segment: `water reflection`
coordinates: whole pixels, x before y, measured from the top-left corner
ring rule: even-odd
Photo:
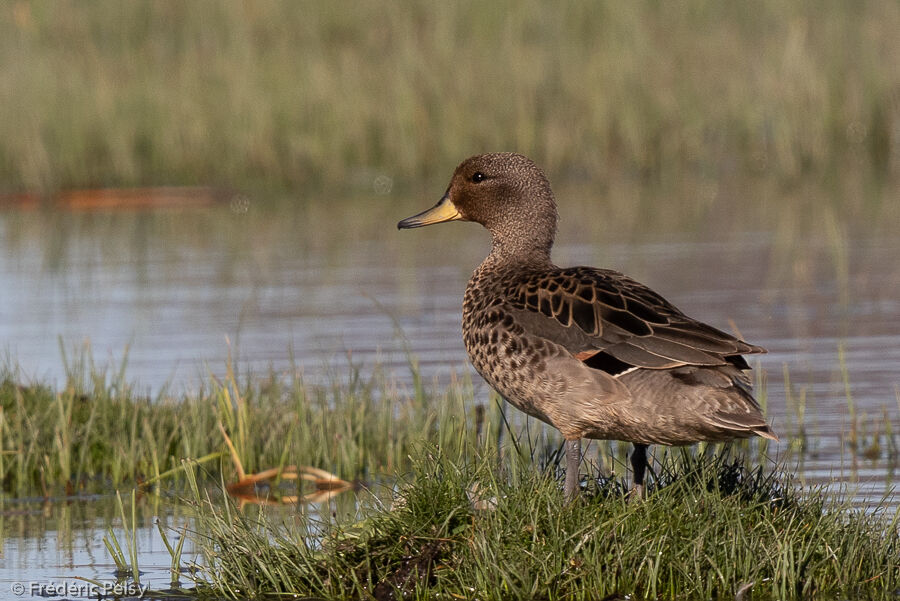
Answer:
[[[77,598],[89,583],[81,579],[91,579],[110,587],[127,584],[127,579],[117,574],[115,565],[103,542],[109,524],[117,524],[111,531],[123,545],[127,535],[116,515],[115,497],[105,496],[55,502],[30,501],[0,502],[0,559],[0,599],[48,596]],[[171,557],[159,534],[158,519],[175,545],[180,538],[184,527],[192,521],[181,506],[171,503],[161,504],[157,498],[139,502],[135,533],[142,583],[157,591],[172,587]],[[186,566],[199,560],[189,539],[182,549],[182,565]]]

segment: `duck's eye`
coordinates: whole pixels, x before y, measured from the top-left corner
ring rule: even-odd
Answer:
[[[471,181],[475,183],[479,183],[485,180],[486,176],[481,172],[477,172],[472,175],[471,180]]]

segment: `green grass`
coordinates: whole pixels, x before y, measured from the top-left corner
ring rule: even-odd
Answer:
[[[892,598],[900,582],[900,513],[859,513],[816,490],[799,491],[788,475],[749,468],[725,455],[709,456],[676,451],[663,459],[656,484],[646,502],[629,502],[622,494],[622,482],[604,480],[590,485],[587,494],[570,506],[564,506],[557,478],[511,461],[498,473],[496,457],[489,453],[467,462],[427,446],[408,483],[399,488],[392,503],[376,497],[362,522],[322,524],[319,537],[309,535],[310,525],[245,514],[212,502],[200,502],[199,530],[193,538],[207,561],[201,588],[228,598],[256,598],[270,594],[356,599],[425,598],[488,599],[729,598],[748,586],[756,598]],[[480,499],[486,509],[474,509],[473,499]]]
[[[438,7],[422,2],[383,3],[181,2],[63,4],[23,0],[4,5],[0,12],[0,180],[6,190],[50,191],[74,186],[194,183],[305,189],[322,186],[371,190],[375,176],[384,173],[401,184],[440,176],[467,155],[484,150],[517,150],[533,156],[554,176],[603,181],[618,175],[672,179],[685,171],[722,176],[736,171],[765,174],[781,181],[859,163],[884,174],[898,173],[900,9],[894,1],[835,0],[824,3],[720,3],[697,0],[676,4],[650,1],[552,6],[533,0],[485,5],[471,1]]]
[[[349,480],[399,473],[409,469],[412,446],[420,440],[455,448],[472,440],[475,406],[468,381],[461,381],[447,390],[434,391],[424,384],[407,389],[379,373],[365,379],[355,369],[327,386],[309,386],[301,380],[278,377],[240,378],[231,372],[225,381],[212,379],[205,389],[178,397],[162,391],[155,399],[139,394],[127,381],[123,368],[111,374],[83,355],[68,363],[68,382],[59,390],[43,384],[19,384],[14,367],[0,373],[0,477],[2,492],[16,496],[40,495],[47,496],[109,490],[149,482],[167,489],[184,490],[183,460],[201,461],[212,479],[236,477],[219,424],[227,432],[247,473],[292,463],[320,467]],[[482,429],[486,438],[501,425],[495,405],[484,410]]]
[[[223,381],[212,377],[202,389],[176,396],[164,389],[152,398],[141,393],[128,381],[124,362],[116,371],[95,364],[86,350],[65,359],[68,381],[59,389],[40,383],[22,384],[18,369],[7,365],[0,373],[0,493],[21,497],[40,495],[48,498],[140,486],[176,492],[185,490],[184,462],[201,463],[208,480],[234,482],[239,477],[223,432],[227,435],[247,474],[288,465],[314,466],[352,482],[367,482],[408,473],[421,443],[437,445],[446,453],[469,453],[476,445],[482,453],[493,449],[517,455],[540,468],[557,462],[561,446],[557,433],[509,408],[503,413],[495,397],[478,399],[468,378],[455,379],[446,387],[422,381],[413,361],[411,384],[403,385],[377,367],[366,377],[352,364],[347,374],[334,373],[328,385],[311,385],[294,375],[239,376],[229,369]],[[849,373],[843,368],[851,417],[844,436],[840,449],[856,459],[897,461],[900,445],[895,411],[886,407],[875,415],[855,414]],[[787,446],[785,460],[802,459],[829,433],[809,432],[806,388],[798,388],[785,369],[787,420],[777,427]],[[587,447],[587,458],[606,474],[621,469],[631,445],[598,440]],[[768,447],[762,439],[731,443],[753,463],[764,464]],[[764,379],[756,383],[759,400],[765,405],[769,395]]]

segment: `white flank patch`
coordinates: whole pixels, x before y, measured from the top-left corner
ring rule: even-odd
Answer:
[[[639,369],[639,367],[635,366],[613,376],[614,378],[618,378],[622,376],[632,372]]]

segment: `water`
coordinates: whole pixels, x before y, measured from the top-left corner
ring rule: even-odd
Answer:
[[[150,393],[192,391],[211,375],[222,375],[230,355],[243,373],[302,372],[308,381],[324,381],[350,361],[368,370],[379,364],[403,379],[412,355],[426,377],[442,382],[467,368],[460,333],[460,303],[468,276],[487,251],[488,237],[477,225],[456,223],[410,232],[396,232],[395,221],[430,205],[428,200],[376,198],[296,200],[269,205],[251,200],[200,209],[128,212],[68,212],[10,211],[0,214],[0,344],[23,380],[62,382],[65,372],[61,347],[70,358],[87,348],[94,360],[116,370],[127,356],[126,374]],[[752,360],[765,375],[768,413],[783,442],[775,450],[781,455],[805,433],[805,454],[796,454],[799,479],[836,488],[849,485],[859,506],[867,506],[893,490],[896,450],[885,443],[889,427],[897,443],[900,426],[900,243],[890,223],[898,216],[891,199],[879,201],[864,219],[849,209],[808,202],[789,212],[777,199],[755,209],[670,212],[645,209],[665,206],[659,198],[637,210],[619,203],[605,219],[587,194],[560,206],[563,219],[554,257],[559,264],[589,264],[619,269],[654,287],[687,313],[729,331],[736,325],[743,337],[770,350]],[[109,558],[102,546],[103,519],[35,528],[34,517],[4,517],[0,598],[6,598],[5,583],[73,576],[110,579]],[[166,579],[169,560],[154,528],[145,524],[139,532],[144,565]],[[853,430],[859,435],[857,453],[847,447]],[[486,386],[478,384],[476,394],[487,395]]]
[[[103,542],[108,526],[118,510],[114,497],[105,496],[45,503],[37,500],[4,503],[0,515],[0,523],[4,535],[0,549],[0,599],[48,598],[96,598],[98,592],[138,597],[142,592],[123,574],[117,574],[117,568]],[[186,524],[190,526],[191,520],[175,504],[153,507],[142,501],[138,506],[138,516],[134,533],[137,546],[140,552],[139,563],[142,585],[154,590],[167,590],[172,586],[171,557],[162,540],[156,522],[161,519],[171,545],[176,545]],[[185,567],[200,560],[188,539],[182,548],[181,565]],[[112,532],[127,555],[126,541],[128,537],[119,520]],[[191,586],[182,571],[181,585]]]

